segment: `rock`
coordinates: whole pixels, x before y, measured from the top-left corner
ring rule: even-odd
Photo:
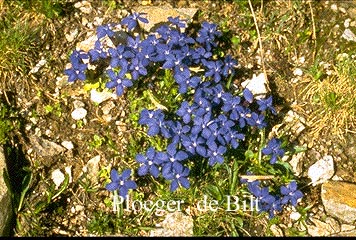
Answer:
[[[145,24],[140,22],[140,25],[145,31],[149,32],[154,29],[152,27],[156,26],[160,23],[165,23],[169,22],[167,17],[175,17],[180,16],[180,20],[181,19],[187,20],[187,24],[192,19],[198,10],[197,8],[171,8],[173,7],[166,5],[168,6],[141,6],[134,8],[135,13],[136,12],[143,13],[147,14],[145,16],[149,22],[149,23]]]
[[[356,42],[356,36],[351,30],[347,28],[343,33],[341,37],[347,40],[348,41],[352,41]]]
[[[47,62],[48,61],[42,58],[36,65],[35,67],[31,69],[29,73],[37,73],[41,67],[45,65]]]
[[[61,184],[62,184],[65,179],[65,175],[62,173],[60,169],[57,169],[53,171],[51,175],[51,179],[52,179],[56,187],[57,190]]]
[[[88,161],[86,166],[87,172],[90,178],[96,179],[98,177],[99,167],[99,163],[101,158],[99,154]]]
[[[31,136],[30,139],[32,145],[35,151],[40,155],[44,157],[53,156],[57,155],[65,151],[65,148],[58,144],[42,138],[35,136]]]
[[[282,121],[282,123],[274,126],[271,131],[269,135],[269,138],[276,137],[283,135],[289,136],[289,141],[292,142],[296,140],[305,129],[306,127],[306,120],[295,112],[291,110],[287,112],[287,113]]]
[[[329,223],[324,222],[319,220],[319,219],[312,217],[310,217],[310,221],[313,223],[307,226],[308,232],[309,235],[314,236],[330,236],[340,231],[340,229],[335,229],[335,226],[333,226]]]
[[[103,114],[105,115],[109,114],[111,110],[115,107],[115,104],[111,101],[109,102],[102,107]]]
[[[301,153],[294,154],[289,162],[295,175],[298,176],[302,173],[303,169],[303,161],[302,161],[306,154],[304,153],[306,152],[299,152]]]
[[[71,31],[70,32],[69,34],[65,34],[65,37],[68,42],[70,42],[74,41],[74,40],[78,35],[78,30],[77,28]]]
[[[95,102],[95,103],[99,104],[110,99],[111,98],[115,98],[116,94],[113,94],[113,93],[106,90],[102,91],[103,92],[99,92],[95,89],[92,89],[90,92],[90,97],[91,101]]]
[[[283,231],[280,227],[275,224],[272,224],[270,227],[271,233],[272,231],[273,236],[278,237],[283,237],[284,235]]]
[[[293,211],[290,213],[290,219],[293,221],[297,221],[301,218],[301,214],[299,212]]]
[[[294,75],[297,76],[302,76],[303,75],[303,71],[299,68],[296,68],[293,72]]]
[[[73,100],[73,105],[75,109],[80,108],[86,107],[85,106],[85,105],[82,101],[76,100],[74,102]]]
[[[313,186],[323,183],[330,179],[331,179],[335,172],[334,166],[333,157],[329,155],[328,155],[323,158],[324,159],[319,160],[311,166],[308,170],[308,176],[311,180]]]
[[[70,150],[74,148],[74,146],[72,142],[70,141],[64,141],[60,144],[68,150]]]
[[[75,8],[77,8],[82,12],[86,14],[90,14],[92,11],[92,7],[90,2],[86,1],[82,1],[80,2],[76,2],[74,5]]]
[[[87,110],[83,108],[78,108],[74,110],[71,114],[72,118],[75,120],[77,120],[84,119],[87,114]]]
[[[264,74],[265,73],[260,73],[257,77],[254,73],[252,79],[249,79],[241,83],[241,86],[250,90],[253,94],[256,99],[258,99],[265,98],[267,93],[267,87],[266,89],[267,83],[267,79]]]
[[[12,208],[12,202],[10,192],[4,180],[3,172],[7,169],[5,158],[5,156],[3,152],[3,149],[0,145],[0,207],[1,205],[0,212],[0,236],[9,236],[10,232],[10,225],[13,213]]]
[[[177,212],[169,213],[167,214],[164,220],[161,224],[162,228],[153,230],[150,231],[150,236],[192,236],[193,234],[193,220],[191,216],[188,216],[179,211],[175,211]]]
[[[342,221],[346,223],[352,224],[356,219],[356,184],[346,182],[336,181],[328,181],[323,184],[321,188],[321,198],[326,211],[330,215],[337,218]]]

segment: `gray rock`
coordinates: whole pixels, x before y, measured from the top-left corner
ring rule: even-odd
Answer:
[[[87,110],[83,108],[78,108],[74,110],[71,114],[72,118],[75,120],[77,120],[84,119],[87,114]]]
[[[9,236],[10,228],[10,222],[12,218],[12,205],[10,192],[6,185],[4,180],[3,173],[6,168],[6,166],[5,157],[3,151],[3,149],[0,145],[0,207],[0,236]]]
[[[324,222],[316,218],[312,217],[310,217],[310,221],[313,223],[307,226],[308,232],[309,235],[314,236],[331,236],[331,235],[339,232],[340,231],[340,227],[338,223],[336,224],[339,226],[334,226],[335,222],[331,220],[328,220],[328,222]]]
[[[308,176],[311,180],[313,186],[323,183],[330,179],[331,179],[335,172],[334,166],[333,157],[329,155],[328,155],[323,158],[319,160],[311,166],[308,170]]]
[[[347,28],[347,30],[346,28],[342,35],[342,38],[346,39],[348,41],[352,41],[356,42],[356,36],[351,30]]]
[[[150,236],[192,236],[193,234],[193,220],[191,216],[188,216],[183,213],[179,211],[175,211],[177,212],[168,213],[165,218],[163,222],[160,225],[163,227],[150,231]]]
[[[347,223],[352,224],[356,221],[356,184],[346,182],[338,181],[328,181],[323,184],[321,188],[321,198],[325,209],[328,214],[332,216],[337,218],[343,222]]]
[[[140,23],[142,28],[148,32],[150,32],[153,28],[154,27],[161,23],[167,23],[168,21],[168,17],[175,17],[180,16],[180,19],[185,19],[189,24],[189,21],[193,18],[196,13],[198,9],[194,8],[173,8],[167,5],[168,6],[140,6],[134,9],[137,12],[147,14],[144,16],[148,19],[149,23],[145,24],[144,23]]]
[[[31,136],[30,139],[32,145],[35,151],[40,155],[44,157],[54,156],[59,154],[65,151],[65,148],[58,144],[42,138],[40,138],[36,136]]]
[[[257,77],[254,73],[252,78],[245,81],[241,83],[241,86],[250,90],[253,94],[256,99],[258,99],[265,98],[265,97],[267,93],[267,87],[266,89],[267,83],[267,79],[264,74],[265,73],[260,73]]]

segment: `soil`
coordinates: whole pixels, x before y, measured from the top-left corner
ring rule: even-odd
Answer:
[[[258,63],[260,56],[258,37],[251,38],[251,34],[256,34],[250,12],[241,12],[249,3],[237,4],[233,1],[159,1],[116,1],[117,10],[112,10],[100,1],[89,0],[91,11],[88,15],[74,7],[75,1],[68,1],[60,18],[55,18],[44,27],[39,35],[35,53],[27,58],[30,71],[42,58],[48,61],[37,73],[23,75],[15,74],[3,87],[2,98],[20,112],[21,129],[12,136],[11,151],[7,152],[8,158],[14,159],[10,168],[19,169],[19,166],[27,165],[35,174],[26,198],[23,211],[18,218],[23,227],[15,234],[21,236],[29,234],[51,236],[83,236],[88,235],[87,223],[95,209],[108,210],[103,200],[110,195],[103,187],[102,178],[91,179],[91,186],[99,190],[92,194],[79,183],[89,180],[83,169],[91,158],[100,155],[100,167],[120,165],[120,156],[125,154],[128,134],[130,130],[120,127],[125,118],[125,111],[129,104],[123,97],[111,102],[116,105],[111,111],[112,121],[103,120],[102,107],[105,103],[98,106],[90,100],[90,94],[83,90],[84,83],[79,81],[71,84],[62,81],[63,72],[68,62],[68,54],[75,48],[76,44],[86,39],[88,32],[93,32],[95,26],[83,25],[83,17],[89,22],[95,22],[98,17],[105,23],[118,21],[125,12],[143,4],[154,5],[162,5],[169,4],[174,7],[195,7],[200,10],[193,20],[197,22],[208,21],[223,24],[226,36],[239,36],[240,44],[229,49],[229,53],[238,59],[240,66],[235,85],[263,71],[263,67]],[[290,1],[252,1],[263,39],[265,68],[269,81],[269,87],[277,105],[278,115],[274,120],[277,124],[290,109],[308,120],[313,107],[302,93],[311,79],[307,74],[295,81],[294,68],[309,69],[317,56],[324,56],[325,60],[338,52],[337,48],[341,39],[340,35],[330,33],[335,24],[343,25],[345,19],[350,18],[348,10],[356,7],[355,1],[339,3],[347,11],[342,15],[330,9],[332,2],[320,1],[311,2],[312,9],[307,1],[301,1],[298,11],[293,12],[296,2]],[[356,182],[356,153],[354,132],[345,133],[342,137],[330,134],[329,129],[324,129],[316,136],[313,131],[313,126],[307,125],[306,130],[295,140],[296,144],[309,146],[303,161],[303,172],[301,179],[306,185],[309,181],[306,174],[308,167],[325,155],[335,155],[337,175],[347,181]],[[46,189],[53,185],[51,175],[54,170],[59,169],[64,173],[66,167],[70,169],[72,177],[69,183],[68,188],[60,198],[53,200],[50,207],[39,215],[36,221],[28,218],[30,212],[35,210],[30,202],[40,202],[47,198]],[[75,100],[83,102],[87,112],[86,121],[81,128],[71,116]],[[71,150],[62,149],[60,154],[48,152],[41,142],[46,140],[60,145],[64,141],[71,141],[75,147]],[[305,202],[314,205],[317,210],[320,206],[320,188],[307,186],[304,190],[306,195]],[[103,136],[114,141],[90,148],[94,135]],[[78,29],[78,35],[71,41],[67,41],[66,34]],[[48,113],[46,106],[56,106],[60,106],[60,114],[53,111]],[[317,39],[313,34],[312,16],[317,27]],[[270,21],[272,15],[277,19],[274,26]],[[295,32],[307,28],[309,32]],[[296,37],[304,33],[306,38]],[[351,48],[346,44],[344,50]],[[249,23],[251,29],[246,29]],[[42,227],[33,228],[34,225]]]

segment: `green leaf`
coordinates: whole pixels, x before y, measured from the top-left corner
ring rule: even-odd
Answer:
[[[208,194],[213,198],[219,201],[221,201],[223,198],[223,196],[219,188],[220,187],[218,187],[214,185],[208,185],[206,188]]]

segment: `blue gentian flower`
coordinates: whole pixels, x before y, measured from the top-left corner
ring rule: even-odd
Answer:
[[[181,186],[187,189],[188,188],[190,187],[190,183],[188,179],[189,173],[190,172],[189,168],[185,167],[181,165],[174,165],[172,171],[166,174],[165,178],[168,180],[172,180],[170,187],[170,191],[172,192],[176,190],[179,186]]]
[[[115,33],[112,29],[117,25],[115,24],[109,24],[111,23],[103,25],[97,27],[96,32],[98,40],[99,39],[106,37],[104,36],[113,37]]]
[[[246,87],[243,91],[243,95],[245,100],[249,103],[252,103],[253,101],[253,95],[251,91],[247,88]]]
[[[181,162],[188,158],[188,154],[185,151],[177,149],[177,145],[174,143],[172,143],[167,146],[167,150],[165,154],[166,155],[162,155],[162,176],[167,179],[167,176],[172,173],[174,166],[181,165],[182,167],[182,163]]]
[[[171,24],[177,28],[186,28],[186,20],[181,20],[179,16],[175,17],[168,17],[168,20]]]
[[[217,83],[221,80],[221,76],[222,72],[223,63],[221,60],[213,61],[208,61],[204,59],[201,60],[201,61],[205,67],[209,68],[208,69],[205,74],[205,77],[212,77],[215,83]]]
[[[135,57],[134,56],[134,55],[128,48],[123,45],[120,45],[115,48],[110,48],[108,51],[111,58],[110,66],[114,68],[115,67],[119,66],[123,69],[127,69],[128,67],[128,63],[127,59]]]
[[[196,108],[196,106],[192,106],[187,102],[189,101],[183,101],[181,104],[180,108],[177,110],[176,114],[181,117],[184,123],[187,124],[191,121],[192,114],[193,114]]]
[[[134,12],[133,14],[126,17],[122,19],[121,24],[127,26],[128,30],[131,31],[137,27],[138,21],[145,23],[149,23],[148,22],[147,18],[141,17],[146,13],[140,13]]]
[[[208,141],[207,144],[208,147],[206,155],[207,156],[209,165],[212,166],[218,163],[222,164],[224,160],[223,154],[227,151],[226,147],[222,145],[217,145],[215,141]]]
[[[200,156],[205,157],[206,155],[206,140],[200,136],[196,134],[190,134],[188,135],[182,135],[182,139],[181,141],[183,146],[185,147],[186,151],[193,155],[199,154]]]
[[[269,97],[264,99],[257,100],[257,102],[259,106],[258,110],[263,111],[270,110],[272,114],[276,115],[277,113],[275,109],[272,104],[272,96]]]
[[[287,204],[289,201],[294,207],[296,206],[299,199],[303,197],[303,193],[299,190],[298,190],[296,181],[292,181],[286,186],[282,186],[280,187],[280,191],[283,196],[282,201],[281,199],[282,204]]]
[[[120,70],[119,74],[113,73],[115,72],[111,69],[109,69],[108,68],[107,73],[110,78],[112,80],[106,83],[106,87],[110,89],[112,88],[116,88],[116,94],[119,96],[123,95],[124,91],[125,88],[130,87],[133,85],[132,81],[125,77],[125,73],[121,71]]]
[[[271,157],[270,162],[271,164],[275,164],[277,160],[278,157],[283,157],[285,152],[284,151],[281,147],[281,142],[279,139],[273,138],[268,142],[268,143],[266,147],[262,149],[262,153],[266,155],[270,155]]]
[[[110,191],[120,190],[119,191],[119,195],[125,199],[126,199],[127,194],[129,189],[136,189],[137,187],[136,183],[132,180],[130,180],[131,170],[129,169],[124,170],[120,176],[117,171],[118,170],[112,169],[110,174],[111,178],[111,182],[107,184],[106,185],[106,189]]]
[[[159,174],[159,167],[162,162],[162,160],[157,156],[156,152],[153,147],[151,147],[146,151],[146,155],[141,154],[137,154],[135,159],[139,164],[140,162],[140,166],[138,170],[138,175],[141,176],[145,175],[149,173],[154,177],[157,178]]]

